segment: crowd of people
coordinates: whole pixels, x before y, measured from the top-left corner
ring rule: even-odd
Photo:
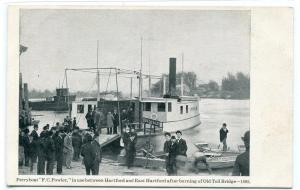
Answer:
[[[101,147],[99,141],[99,133],[101,133],[101,125],[97,125],[98,120],[93,121],[95,125],[89,126],[91,130],[79,130],[75,116],[72,120],[68,115],[62,125],[58,122],[52,127],[48,124],[44,126],[42,131],[38,134],[39,126],[35,124],[32,131],[27,128],[20,128],[19,139],[19,167],[29,167],[30,173],[36,169],[38,175],[53,175],[54,168],[56,168],[56,174],[63,174],[63,164],[67,170],[72,168],[72,162],[80,162],[83,156],[82,162],[85,167],[87,175],[99,175],[99,167],[102,157]],[[163,150],[165,154],[165,166],[167,175],[172,176],[176,175],[179,168],[185,165],[187,158],[187,153],[188,147],[186,141],[182,137],[182,131],[177,131],[173,136],[171,133],[166,132]],[[133,165],[136,154],[137,138],[137,134],[133,122],[133,118],[130,118],[130,112],[122,111],[121,115],[122,145],[125,151],[126,165],[129,170]],[[239,155],[236,159],[233,169],[232,175],[236,175],[249,176],[249,160],[250,138],[250,133],[248,130],[242,138],[245,146],[245,152]],[[116,133],[119,123],[119,117],[115,109],[113,113],[107,112],[107,121],[112,128],[107,130],[107,134]],[[207,161],[207,156],[200,151],[193,155],[194,160],[192,166],[197,174],[199,171],[197,165],[200,162],[205,164],[211,175],[212,171]],[[229,132],[226,123],[224,123],[219,131],[220,137],[220,141],[223,145],[223,151],[228,151],[227,142],[227,136]],[[153,157],[154,151],[154,146],[149,139],[146,139],[142,149],[145,157]],[[92,125],[88,115],[87,122]],[[95,115],[101,114],[101,112],[96,111]]]
[[[104,113],[101,109],[97,108],[91,109],[90,108],[85,116],[88,128],[92,131],[97,132],[100,134],[102,133],[102,128],[107,128],[107,134],[117,134],[118,132],[118,128],[120,121],[121,123],[119,131],[123,130],[127,124],[134,128],[134,125],[131,123],[134,123],[134,113],[133,108],[130,107],[128,110],[123,109],[121,113],[120,114],[120,118],[116,108],[112,111],[108,111],[106,115]]]
[[[67,170],[72,168],[72,162],[80,162],[80,154],[83,158],[83,163],[85,166],[87,175],[94,174],[92,175],[97,175],[99,171],[99,166],[102,157],[101,148],[99,141],[99,134],[95,132],[93,133],[84,130],[80,130],[76,123],[76,118],[73,118],[73,122],[67,115],[62,125],[58,122],[52,127],[48,124],[44,126],[42,132],[38,133],[39,129],[39,125],[34,125],[31,134],[28,128],[20,129],[19,138],[19,166],[21,167],[25,166],[30,168],[30,172],[32,172],[36,169],[38,175],[52,175],[55,167],[56,169],[56,174],[63,174],[63,164]]]

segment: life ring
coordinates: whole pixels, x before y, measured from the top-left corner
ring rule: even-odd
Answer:
[[[156,113],[152,113],[151,115],[151,119],[156,120],[157,118],[157,114]]]

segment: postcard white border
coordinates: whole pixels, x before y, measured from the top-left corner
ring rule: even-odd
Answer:
[[[111,183],[95,182],[91,183],[67,182],[18,182],[17,177],[31,179],[45,177],[51,179],[90,179],[115,178],[117,177],[103,176],[34,176],[18,175],[18,145],[17,140],[18,128],[9,126],[18,126],[18,86],[19,66],[18,62],[19,56],[19,12],[20,6],[15,6],[9,7],[8,14],[8,53],[7,76],[7,107],[7,124],[6,128],[7,134],[6,143],[7,153],[6,162],[7,184],[21,186],[124,186],[195,187],[292,187],[292,182],[293,154],[292,150],[293,144],[292,126],[293,122],[293,23],[293,9],[285,7],[260,8],[256,7],[138,7],[126,7],[104,6],[93,7],[80,5],[80,7],[72,6],[24,6],[21,8],[58,8],[63,9],[68,8],[87,9],[85,8],[117,9],[188,9],[211,10],[251,10],[251,89],[250,112],[251,146],[250,173],[250,177],[212,176],[178,176],[174,177],[164,176],[159,176],[160,179],[202,179],[207,182],[194,184],[192,183],[119,183]],[[151,176],[120,176],[119,178],[131,179],[132,178],[145,179],[158,178]],[[250,183],[230,183],[235,180],[245,180],[250,180]],[[212,182],[218,180],[226,180],[222,183]]]

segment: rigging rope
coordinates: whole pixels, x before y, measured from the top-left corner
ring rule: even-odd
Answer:
[[[104,94],[105,92],[104,97],[105,98],[107,94],[108,85],[110,80],[111,73],[111,71],[110,69],[109,75],[106,86],[106,87]],[[104,108],[104,98],[103,101],[103,105],[102,103],[103,106],[103,110]],[[101,102],[101,99],[100,100]]]

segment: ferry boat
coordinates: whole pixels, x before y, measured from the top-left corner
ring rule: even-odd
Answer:
[[[118,110],[119,116],[123,110],[128,111],[131,107],[134,115],[134,124],[145,127],[150,125],[154,127],[153,135],[158,131],[163,132],[174,132],[178,130],[186,130],[194,127],[200,125],[199,100],[199,96],[178,96],[176,93],[176,58],[170,58],[169,65],[169,91],[160,98],[152,97],[143,97],[121,100],[107,100],[103,99],[101,100],[89,99],[77,101],[73,101],[70,107],[70,113],[71,117],[76,117],[80,128],[87,129],[87,124],[85,117],[89,110],[93,110],[99,107],[105,116],[108,111],[113,112],[114,108]],[[104,119],[103,123],[104,127],[106,119]],[[144,128],[144,133],[147,131]],[[165,81],[164,83],[164,90],[165,88]]]

